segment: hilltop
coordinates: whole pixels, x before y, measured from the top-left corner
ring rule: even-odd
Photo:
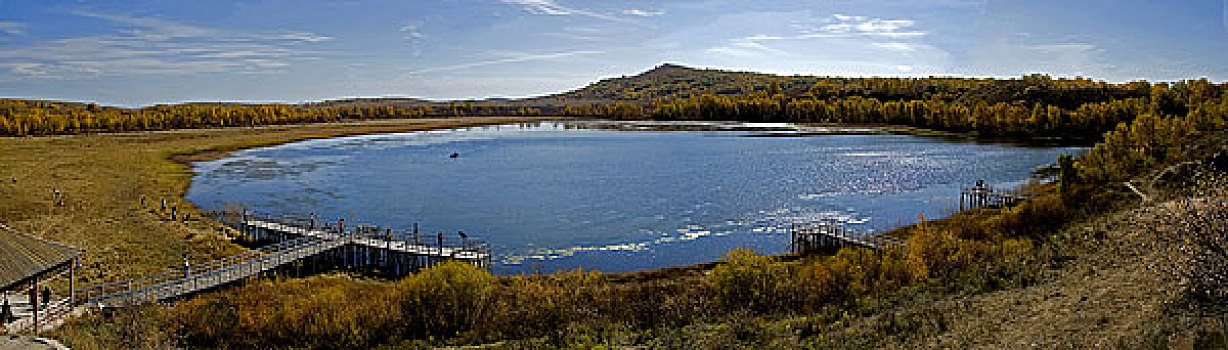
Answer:
[[[325,101],[309,104],[315,106],[400,106],[404,107],[445,106],[458,103],[485,106],[505,105],[543,108],[618,103],[648,104],[657,99],[684,99],[704,96],[733,97],[780,94],[792,97],[813,96],[820,98],[843,98],[856,96],[886,101],[936,99],[962,102],[969,105],[977,103],[1056,101],[1067,108],[1087,101],[1086,95],[1095,95],[1094,101],[1145,95],[1150,85],[1142,82],[1126,84],[1129,90],[1114,89],[1112,84],[1081,78],[1053,78],[1040,74],[1011,79],[944,77],[906,78],[846,77],[795,75],[777,75],[764,73],[694,68],[672,63],[663,63],[639,74],[603,79],[577,89],[556,94],[520,99],[499,99],[440,101],[406,98],[362,98]]]

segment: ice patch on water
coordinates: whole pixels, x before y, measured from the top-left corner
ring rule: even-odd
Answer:
[[[654,238],[637,241],[593,246],[578,246],[562,248],[537,248],[518,254],[507,254],[500,257],[500,263],[506,265],[521,265],[529,261],[548,261],[570,257],[587,252],[607,252],[616,251],[637,252],[650,250],[655,246],[688,242],[715,237],[723,237],[735,234],[756,234],[781,235],[788,234],[795,224],[819,222],[836,222],[856,225],[868,222],[870,218],[862,217],[851,211],[842,212],[832,211],[801,211],[785,208],[775,210],[761,211],[743,218],[727,220],[712,225],[688,224],[681,228],[664,231],[646,231],[647,235]]]

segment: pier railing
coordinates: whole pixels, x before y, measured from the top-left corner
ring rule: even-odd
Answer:
[[[425,237],[415,233],[396,232],[365,223],[332,224],[320,222],[308,216],[272,215],[247,212],[216,212],[213,217],[257,240],[273,242],[250,251],[200,264],[186,264],[181,268],[164,270],[151,275],[79,289],[75,291],[82,302],[109,307],[121,307],[174,298],[231,283],[253,276],[308,258],[330,255],[343,266],[378,266],[395,271],[394,275],[400,275],[449,260],[460,260],[472,263],[482,268],[489,268],[491,253],[489,244],[477,239],[436,234]]]
[[[791,251],[796,252],[809,252],[833,249],[850,246],[861,247],[876,250],[880,250],[892,245],[902,245],[903,241],[895,238],[879,234],[872,234],[850,230],[845,227],[843,223],[836,221],[819,221],[819,222],[794,223],[791,228]]]
[[[978,186],[961,188],[960,199],[960,211],[984,207],[993,208],[1009,207],[1021,202],[1031,197],[1017,189],[996,189],[991,186],[983,184],[976,185]]]
[[[181,269],[168,269],[152,275],[79,289],[77,293],[87,303],[96,303],[108,306],[124,306],[171,298],[211,288],[264,272],[299,259],[324,252],[349,243],[347,239],[321,240],[310,236],[269,245],[250,251],[197,265],[188,265]]]

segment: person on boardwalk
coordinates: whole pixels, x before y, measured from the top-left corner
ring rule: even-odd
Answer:
[[[440,231],[438,233],[438,241],[439,247],[443,248],[443,233],[444,232]]]
[[[14,317],[12,309],[6,292],[3,298],[3,304],[0,304],[0,324],[7,323],[11,321]]]
[[[44,309],[49,305],[51,293],[51,292],[49,288],[50,287],[44,286],[43,291],[42,289],[40,304],[41,302],[41,308]]]
[[[183,277],[185,278],[189,278],[191,274],[191,270],[190,262],[187,255],[186,252],[183,256],[183,261],[184,259],[183,266]]]

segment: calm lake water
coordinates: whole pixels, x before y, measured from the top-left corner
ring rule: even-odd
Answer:
[[[837,218],[866,233],[914,222],[920,213],[930,218],[947,215],[958,206],[958,189],[982,179],[998,187],[1023,184],[1035,167],[1054,162],[1061,153],[1078,153],[1080,148],[1034,148],[950,141],[909,135],[834,135],[803,137],[761,137],[765,131],[619,131],[556,123],[539,123],[322,139],[242,151],[217,161],[197,163],[188,199],[205,209],[224,209],[228,203],[241,203],[258,212],[295,214],[318,213],[324,218],[367,222],[406,231],[415,222],[426,232],[460,230],[491,243],[497,257],[494,272],[502,275],[584,268],[613,273],[715,261],[737,246],[771,254],[788,251],[788,226],[794,222]]]

